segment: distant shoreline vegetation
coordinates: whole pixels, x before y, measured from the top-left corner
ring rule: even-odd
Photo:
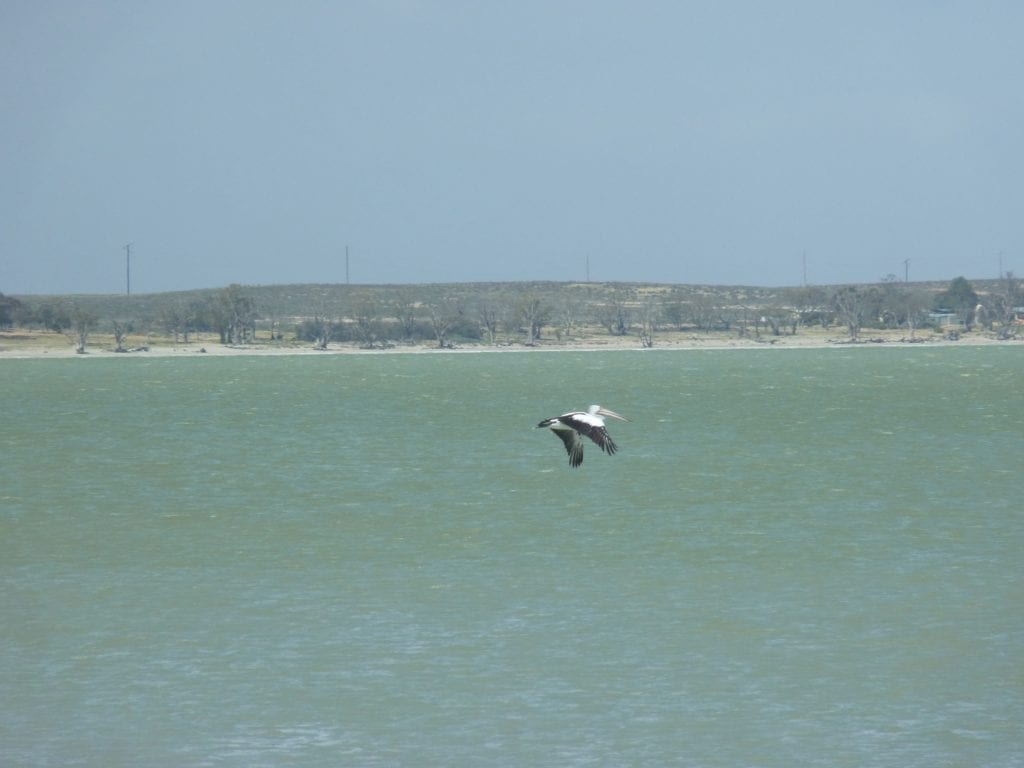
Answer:
[[[372,349],[414,344],[448,348],[460,345],[558,344],[584,339],[634,340],[648,348],[667,335],[710,334],[770,339],[833,328],[855,342],[867,331],[902,331],[909,341],[925,330],[953,333],[983,331],[1003,340],[1017,337],[1024,314],[1024,298],[1018,278],[1008,272],[999,280],[907,283],[890,276],[879,283],[775,288],[641,283],[538,282],[399,285],[311,284],[256,286],[231,285],[225,288],[132,295],[0,296],[0,330],[26,329],[63,334],[83,353],[92,335],[113,341],[113,351],[128,351],[128,343],[149,337],[182,344],[201,336],[222,344],[293,343],[324,349],[337,343]]]

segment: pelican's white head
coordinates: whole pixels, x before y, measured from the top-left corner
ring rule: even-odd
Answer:
[[[611,410],[594,404],[590,409],[590,413],[602,416],[609,417],[628,422],[630,421],[627,417],[622,416]]]

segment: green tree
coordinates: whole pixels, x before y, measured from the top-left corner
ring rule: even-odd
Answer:
[[[0,293],[0,327],[8,328],[12,326],[16,317],[22,308],[22,304],[18,300]]]
[[[72,324],[71,312],[66,304],[61,301],[54,300],[41,303],[33,315],[34,321],[46,329],[58,333],[64,333]]]
[[[934,301],[934,308],[939,309],[945,309],[955,312],[967,330],[970,330],[974,319],[975,309],[979,303],[978,296],[971,285],[964,277],[960,276],[952,280],[947,290],[937,295]]]

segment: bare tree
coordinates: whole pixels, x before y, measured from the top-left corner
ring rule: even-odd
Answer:
[[[280,298],[268,304],[264,298],[265,303],[261,304],[261,309],[267,320],[269,325],[269,332],[271,341],[278,341],[282,339],[281,322]]]
[[[80,307],[74,307],[71,312],[70,319],[71,319],[70,334],[75,347],[76,354],[85,354],[88,335],[95,327],[98,321],[98,317],[95,313]]]
[[[1012,271],[1006,271],[1002,277],[1000,287],[990,298],[993,304],[993,313],[997,318],[1000,325],[996,335],[1000,339],[1005,340],[1015,337],[1017,330],[1017,312],[1024,298],[1022,298],[1019,280]]]
[[[184,342],[188,343],[189,333],[194,326],[197,318],[196,308],[184,302],[178,301],[165,305],[160,311],[160,321],[164,329],[169,333],[173,334],[175,343],[179,342],[183,336]]]
[[[421,315],[420,307],[414,292],[409,289],[403,288],[396,291],[393,295],[391,303],[391,310],[397,320],[401,336],[404,341],[410,341],[416,338],[418,322]]]
[[[500,302],[493,296],[489,294],[478,297],[473,305],[478,323],[485,335],[489,344],[494,345],[496,341],[498,328],[501,315]]]
[[[762,309],[761,318],[762,322],[770,329],[772,335],[777,337],[781,336],[783,327],[790,327],[790,335],[795,335],[798,322],[798,317],[796,313],[790,309],[778,306],[769,306]]]
[[[857,341],[864,322],[872,315],[872,308],[877,315],[877,292],[851,285],[837,287],[832,296],[832,302],[839,319],[846,325],[850,341]]]
[[[255,328],[255,301],[245,293],[241,285],[234,284],[220,291],[211,303],[209,308],[212,325],[218,332],[222,344],[241,344],[252,339]]]
[[[124,345],[125,339],[132,329],[131,323],[121,320],[112,320],[111,326],[116,346],[115,351],[121,353],[126,352]]]
[[[440,348],[445,348],[451,346],[448,337],[452,330],[462,321],[464,312],[460,301],[453,299],[448,298],[426,304],[427,316],[432,330]]]
[[[547,323],[550,313],[550,309],[537,294],[529,293],[520,297],[517,303],[517,313],[521,319],[522,325],[526,328],[527,338],[526,344],[532,347],[540,337],[543,325]]]
[[[310,329],[313,335],[314,349],[323,351],[327,349],[330,342],[333,338],[336,328],[336,323],[324,315],[314,315]]]
[[[638,309],[639,331],[639,337],[641,345],[646,348],[654,347],[654,335],[662,310],[660,299],[654,296],[647,296],[642,301]]]
[[[793,290],[790,300],[798,316],[799,324],[806,326],[819,325],[823,328],[827,328],[832,320],[833,307],[826,289],[820,286],[804,286]]]
[[[691,301],[687,307],[690,319],[693,324],[698,330],[709,331],[715,326],[716,322],[721,322],[721,316],[720,309],[716,304],[711,297],[702,294],[697,296]]]
[[[377,303],[370,298],[364,298],[357,303],[353,313],[353,331],[359,341],[361,347],[367,349],[387,346],[385,328],[382,319],[382,314]]]
[[[556,332],[560,338],[565,337],[571,337],[575,326],[582,311],[582,305],[578,297],[567,292],[557,304],[552,316],[557,323],[557,328]]]
[[[500,327],[505,331],[505,342],[511,344],[520,334],[522,319],[516,300],[511,295],[507,295],[505,300],[497,308],[499,316],[498,318]]]
[[[754,325],[754,337],[760,337],[759,325],[760,313],[759,308],[748,305],[745,301],[729,309],[739,338],[747,338],[750,334],[750,326]]]
[[[930,297],[922,291],[912,287],[892,273],[883,278],[878,287],[873,289],[877,308],[878,317],[884,328],[908,327],[910,341],[916,340],[916,329],[919,325],[924,312],[930,301]]]
[[[627,303],[627,296],[624,290],[615,288],[606,301],[599,303],[595,308],[596,319],[607,331],[611,335],[623,336],[628,332],[629,324],[629,313]]]

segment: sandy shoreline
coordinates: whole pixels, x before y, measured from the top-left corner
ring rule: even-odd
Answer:
[[[653,347],[644,349],[636,337],[601,337],[558,342],[544,341],[532,346],[512,344],[490,346],[482,344],[466,345],[443,349],[427,344],[397,345],[384,349],[364,349],[352,344],[334,343],[326,350],[314,349],[311,345],[288,342],[259,341],[245,345],[222,345],[216,339],[202,338],[186,344],[165,340],[135,340],[127,344],[128,352],[120,353],[100,342],[88,345],[86,354],[77,354],[73,345],[60,335],[39,333],[0,333],[0,359],[44,359],[75,358],[80,359],[199,356],[242,356],[452,354],[509,352],[660,351],[683,350],[844,348],[887,347],[915,348],[941,346],[990,345],[1024,345],[1021,339],[1001,340],[981,332],[963,334],[956,341],[934,333],[919,333],[913,343],[902,333],[868,333],[855,343],[839,335],[815,330],[795,335],[749,337],[721,334],[668,334],[655,338]]]

